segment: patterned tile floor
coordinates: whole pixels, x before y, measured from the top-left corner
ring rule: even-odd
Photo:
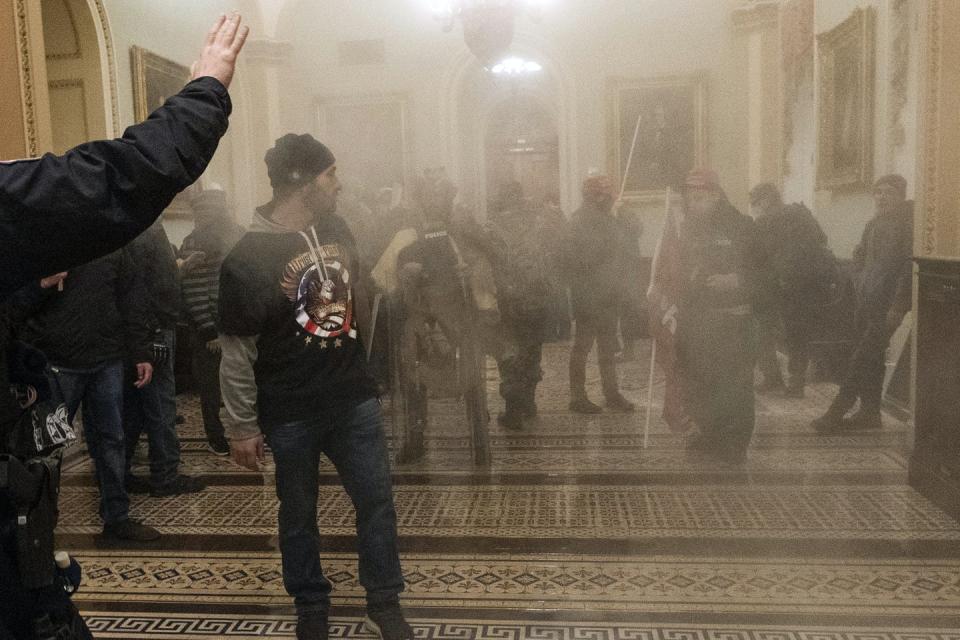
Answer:
[[[911,427],[887,416],[883,432],[824,437],[811,434],[808,424],[829,402],[831,385],[813,385],[805,401],[758,398],[758,427],[748,462],[743,469],[691,460],[683,451],[683,439],[655,420],[647,449],[643,447],[642,414],[581,417],[566,413],[566,344],[547,347],[538,421],[519,435],[490,427],[494,461],[487,469],[471,465],[466,427],[457,402],[436,401],[428,434],[428,456],[419,463],[395,467],[396,494],[407,592],[404,597],[419,638],[593,640],[960,640],[960,526],[906,485]],[[167,534],[160,542],[140,548],[111,546],[98,535],[97,496],[90,463],[77,451],[63,481],[60,541],[84,563],[85,585],[76,598],[98,638],[218,638],[293,637],[292,605],[283,589],[276,540],[276,500],[271,473],[252,474],[206,452],[195,399],[181,402],[184,469],[205,476],[211,486],[199,496],[165,499],[134,497],[132,511]],[[336,588],[332,638],[370,637],[361,624],[363,594],[357,575],[352,510],[329,464],[324,462],[319,510],[326,571]],[[626,394],[640,403],[647,397],[643,361],[620,365]],[[497,412],[496,370],[489,368],[491,411]],[[600,397],[596,369],[589,374],[592,395]]]

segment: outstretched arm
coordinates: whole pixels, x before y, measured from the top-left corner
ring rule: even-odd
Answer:
[[[221,16],[207,37],[201,57],[194,66],[195,79],[142,123],[129,128],[119,140],[87,142],[61,156],[48,154],[39,159],[0,164],[0,301],[26,283],[98,258],[123,246],[149,226],[170,203],[175,195],[194,182],[205,170],[227,128],[231,105],[227,87],[232,79],[236,61],[248,31],[240,26],[239,15],[229,19]]]

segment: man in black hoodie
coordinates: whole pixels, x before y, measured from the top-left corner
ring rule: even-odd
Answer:
[[[324,453],[333,462],[356,509],[360,580],[367,593],[367,628],[388,640],[409,640],[414,636],[398,605],[403,583],[397,545],[397,528],[388,455],[376,383],[368,370],[362,339],[369,339],[371,311],[363,285],[356,244],[344,221],[334,213],[340,188],[333,153],[310,136],[287,134],[265,155],[274,198],[258,211],[252,227],[224,261],[221,271],[220,311],[222,360],[221,383],[225,403],[224,422],[236,463],[257,471],[268,440],[274,457],[279,501],[279,535],[285,588],[296,599],[298,640],[327,638],[331,584],[321,571],[317,511],[320,454]]]

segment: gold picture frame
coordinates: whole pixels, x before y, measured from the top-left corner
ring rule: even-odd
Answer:
[[[408,97],[400,92],[379,94],[344,96],[317,96],[314,100],[316,128],[320,139],[329,146],[338,159],[338,166],[343,180],[373,190],[398,184],[408,186],[412,177],[410,116]]]
[[[137,46],[131,46],[131,63],[133,87],[134,115],[136,122],[143,122],[155,110],[164,104],[168,98],[179,92],[190,79],[190,68],[170,60]],[[194,194],[201,190],[199,180],[179,194],[165,211],[164,216],[170,218],[191,218],[193,214],[190,202]]]
[[[843,23],[817,37],[819,74],[819,101],[817,172],[818,189],[831,190],[860,187],[871,184],[873,171],[874,84],[876,19],[874,8],[856,9]]]
[[[668,76],[642,79],[616,77],[608,80],[608,130],[609,168],[619,187],[623,183],[638,118],[640,122],[636,148],[626,181],[625,198],[637,200],[653,200],[663,198],[667,187],[675,188],[681,184],[690,170],[706,162],[706,121],[707,81],[704,72],[685,76]]]

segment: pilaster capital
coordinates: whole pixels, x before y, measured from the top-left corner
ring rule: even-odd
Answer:
[[[779,24],[780,0],[739,0],[732,10],[732,25],[739,31],[752,31],[758,29],[773,28]]]

